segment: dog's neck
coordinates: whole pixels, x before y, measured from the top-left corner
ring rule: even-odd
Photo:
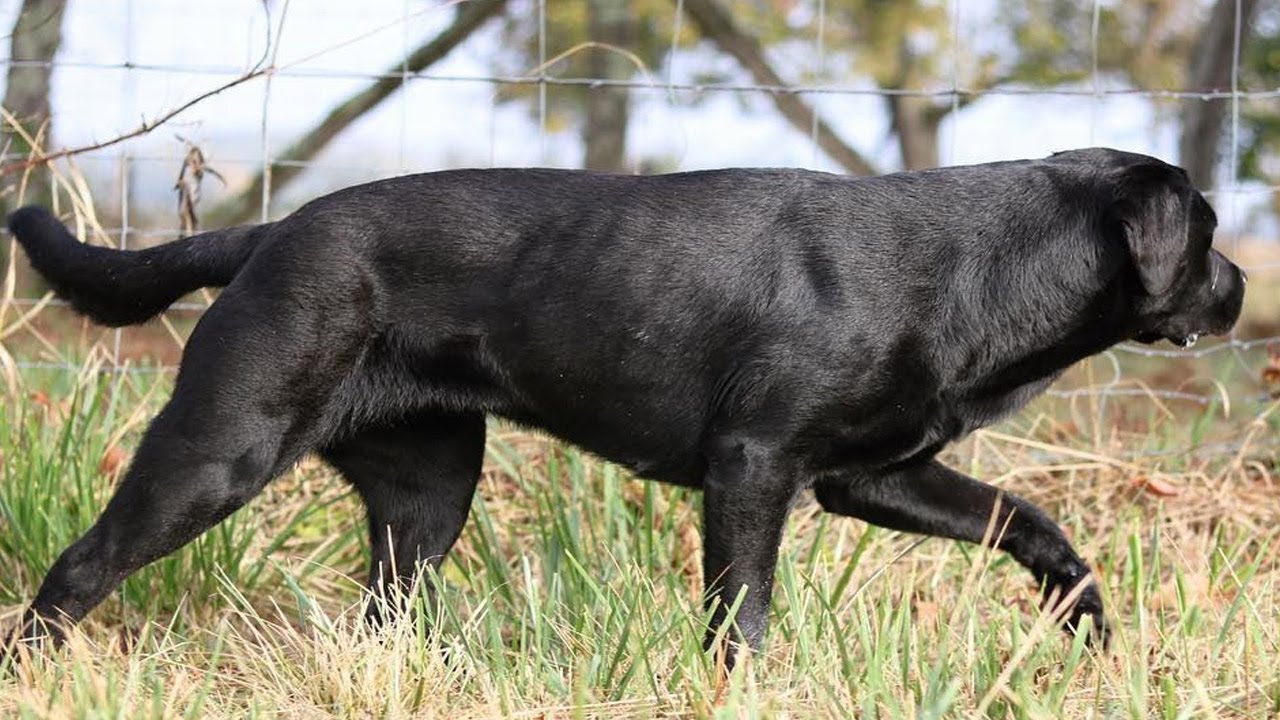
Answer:
[[[1061,280],[1061,265],[1072,261],[1040,255],[1041,262],[1007,267],[954,300],[968,307],[968,312],[955,312],[950,316],[964,319],[962,326],[942,324],[944,336],[936,339],[936,349],[964,359],[946,366],[958,368],[956,376],[950,379],[950,387],[976,389],[1018,387],[1056,377],[1074,363],[1106,349],[1131,336],[1133,329],[1132,309],[1128,301],[1121,261],[1103,248],[1078,247],[1080,267],[1090,268],[1092,287],[1086,284],[1073,286]],[[1032,302],[1010,306],[1006,294],[992,291],[1000,287],[1038,287],[1042,290],[1034,295]]]

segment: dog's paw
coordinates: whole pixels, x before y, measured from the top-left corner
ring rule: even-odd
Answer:
[[[1088,583],[1082,589],[1073,584],[1062,584],[1046,589],[1043,598],[1043,603],[1046,610],[1057,613],[1061,613],[1063,628],[1068,634],[1075,635],[1087,631],[1086,641],[1091,647],[1108,649],[1110,641],[1110,628],[1105,616],[1102,600],[1096,582],[1087,575],[1083,582]],[[1076,599],[1069,609],[1063,612],[1062,603],[1070,600],[1074,595]],[[1082,581],[1073,578],[1076,584]]]
[[[1101,599],[1095,584],[1092,584],[1084,590],[1079,599],[1067,614],[1063,629],[1074,635],[1086,630],[1085,618],[1089,618],[1086,641],[1090,646],[1105,651],[1110,648],[1111,630],[1105,615]]]
[[[0,668],[11,670],[19,664],[34,655],[45,654],[61,647],[65,639],[65,633],[60,625],[39,618],[28,611],[17,625],[0,632]]]

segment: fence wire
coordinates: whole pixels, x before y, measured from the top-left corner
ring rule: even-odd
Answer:
[[[760,84],[731,79],[703,82],[685,80],[686,70],[709,57],[707,40],[693,52],[680,40],[690,24],[683,0],[672,0],[671,34],[664,59],[665,77],[658,79],[643,71],[640,78],[570,76],[553,71],[547,60],[561,49],[549,46],[548,25],[558,13],[571,11],[567,4],[529,0],[536,25],[536,68],[524,74],[411,71],[412,22],[462,2],[428,4],[403,0],[399,12],[399,65],[389,72],[334,68],[320,69],[277,60],[281,47],[289,42],[291,24],[315,8],[299,2],[295,8],[287,1],[268,4],[264,58],[268,70],[262,78],[257,155],[222,154],[219,162],[254,167],[262,174],[261,221],[279,216],[282,209],[272,188],[272,168],[301,168],[315,174],[367,171],[369,166],[323,159],[276,160],[273,145],[273,83],[280,78],[303,78],[334,82],[398,80],[399,121],[395,142],[397,171],[437,169],[411,167],[406,150],[412,138],[409,93],[416,87],[448,87],[479,83],[492,89],[486,133],[491,165],[501,143],[514,141],[496,132],[497,97],[506,88],[534,88],[537,156],[544,163],[551,162],[550,88],[576,88],[591,92],[626,92],[676,109],[689,107],[690,98],[725,93],[749,96],[792,94],[808,99],[813,109],[809,130],[810,166],[820,166],[823,156],[818,137],[825,104],[839,98],[920,97],[951,103],[946,160],[952,160],[964,137],[959,121],[963,104],[985,97],[1029,98],[1078,97],[1090,100],[1089,138],[1096,142],[1107,99],[1120,97],[1189,102],[1230,101],[1227,172],[1213,188],[1204,188],[1231,230],[1226,245],[1234,259],[1241,258],[1241,197],[1280,194],[1280,185],[1242,184],[1239,172],[1242,102],[1280,100],[1280,88],[1242,89],[1240,83],[1242,20],[1237,0],[1230,88],[1159,88],[1107,87],[1100,66],[1100,25],[1105,2],[1092,0],[1089,44],[1091,67],[1088,82],[1078,86],[1032,87],[1013,85],[966,87],[961,78],[962,19],[975,0],[948,0],[951,68],[943,74],[946,87],[915,89],[878,88],[820,82],[831,60],[826,33],[832,22],[826,0],[806,0],[812,16],[808,57],[791,70],[798,75],[807,71],[817,82],[790,84]],[[1079,387],[1054,387],[1048,394],[1065,399],[1145,396],[1162,400],[1208,405],[1218,401],[1222,392],[1192,390],[1185,386],[1148,387],[1126,373],[1122,357],[1195,362],[1229,354],[1238,371],[1254,381],[1236,402],[1269,403],[1271,389],[1260,378],[1271,347],[1280,347],[1280,336],[1241,337],[1237,331],[1224,341],[1184,350],[1122,343],[1103,357],[1112,370],[1104,381]],[[5,67],[37,66],[121,76],[122,127],[130,127],[140,115],[157,116],[168,108],[137,106],[136,78],[161,73],[171,77],[236,77],[245,73],[245,66],[228,63],[159,63],[138,61],[135,51],[137,7],[134,0],[118,0],[124,17],[125,55],[119,62],[71,58],[52,61],[5,60]],[[146,151],[131,139],[109,150],[89,152],[74,158],[80,164],[114,163],[120,178],[119,226],[103,229],[123,247],[146,245],[180,236],[180,228],[160,226],[143,227],[131,208],[132,172],[140,166],[179,163],[174,155]],[[171,373],[176,365],[125,363],[122,331],[112,333],[105,359],[108,370]],[[4,301],[27,324],[46,308],[66,307],[66,303],[47,297],[10,297]],[[38,357],[16,363],[27,369],[74,369],[80,366],[62,357]],[[170,307],[169,314],[197,314],[208,306],[203,302],[181,301]],[[1256,276],[1280,270],[1280,260],[1240,264]],[[352,29],[351,43],[372,31]],[[13,324],[0,330],[12,334],[20,328]],[[317,119],[328,109],[316,107]]]

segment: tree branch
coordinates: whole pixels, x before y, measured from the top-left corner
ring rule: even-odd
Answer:
[[[152,121],[145,121],[132,131],[104,141],[62,150],[0,165],[0,176],[4,176],[59,159],[109,147],[150,132],[163,125],[192,107],[209,98],[227,90],[271,72],[273,68],[268,67],[255,70],[193,98],[171,111]]]
[[[369,86],[353,95],[333,109],[311,130],[285,150],[270,169],[272,190],[277,191],[299,176],[306,167],[296,164],[312,159],[344,130],[395,92],[404,83],[404,75],[422,71],[444,57],[505,6],[507,0],[473,0],[460,6],[454,22],[433,39],[410,54],[403,64],[397,63]],[[258,209],[255,204],[262,196],[265,181],[264,173],[259,172],[246,189],[213,209],[209,216],[209,225],[231,225],[244,223],[256,217]]]
[[[685,11],[697,26],[702,35],[716,43],[719,48],[733,57],[750,72],[757,84],[781,88],[787,85],[767,61],[758,41],[737,27],[728,13],[713,0],[682,0]],[[843,140],[826,121],[815,117],[816,113],[800,96],[792,92],[775,92],[770,93],[770,97],[781,114],[798,130],[807,134],[816,128],[817,144],[829,157],[851,173],[861,175],[874,175],[878,172],[864,157]]]

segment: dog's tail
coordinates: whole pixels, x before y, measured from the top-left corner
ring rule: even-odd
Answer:
[[[47,280],[58,296],[70,302],[77,311],[104,325],[115,327],[141,323],[157,315],[183,295],[200,288],[227,286],[245,264],[264,235],[265,226],[247,226],[207,232],[143,250],[120,250],[80,243],[59,220],[42,208],[32,206],[19,209],[8,217],[8,227],[25,250],[34,268]]]

